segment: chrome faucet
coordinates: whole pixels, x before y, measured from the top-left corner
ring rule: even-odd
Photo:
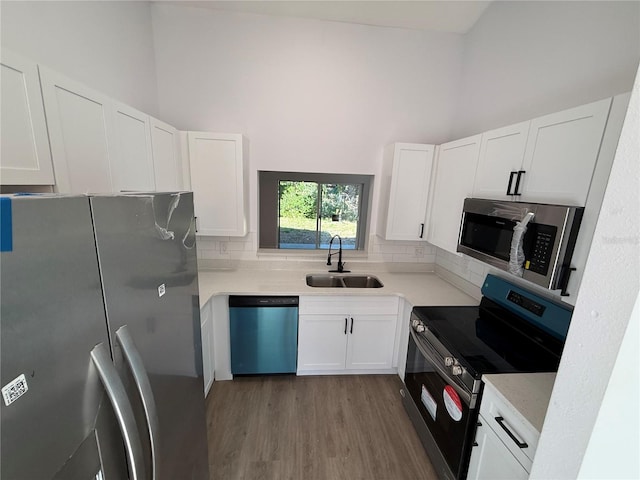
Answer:
[[[331,239],[329,245],[329,251],[327,261],[327,265],[330,266],[332,265],[331,260],[332,255],[338,254],[338,260],[337,269],[333,270],[329,270],[329,272],[347,273],[351,271],[347,270],[344,270],[344,264],[342,261],[342,241],[340,235],[334,235]],[[332,243],[337,236],[339,243],[339,251],[331,253]]]

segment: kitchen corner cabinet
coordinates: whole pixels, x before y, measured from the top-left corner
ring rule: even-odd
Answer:
[[[0,61],[1,67],[0,84],[1,88],[0,117],[2,119],[1,126],[0,178],[3,185],[54,185],[54,174],[43,105],[37,64],[21,56],[2,49]]]
[[[247,234],[248,212],[248,177],[247,173],[248,161],[248,143],[242,135],[201,132],[188,132],[189,157],[191,188],[194,193],[194,208],[198,235],[225,236],[243,236]]]
[[[395,143],[385,147],[383,161],[383,192],[381,196],[380,221],[379,235],[388,240],[426,240],[425,229],[427,221],[427,205],[435,146],[431,145],[404,143]]]
[[[353,371],[390,372],[392,368],[398,313],[398,297],[321,297],[300,297],[300,304],[297,373],[301,375]]]
[[[472,195],[481,139],[481,135],[473,136],[440,145],[436,157],[434,172],[433,193],[431,202],[429,227],[427,240],[434,245],[455,254],[457,248],[457,244],[463,205],[464,199]]]
[[[584,206],[589,190],[612,100],[608,98],[603,100],[537,118],[531,121],[523,165],[522,199],[521,201],[553,203]]]
[[[213,319],[211,302],[207,302],[201,309],[201,329],[202,351],[203,366],[204,388],[204,396],[206,397],[209,392],[214,380],[214,358],[213,348],[214,344],[213,339]]]
[[[43,67],[39,67],[54,168],[55,168],[56,192],[66,193],[113,192],[112,168],[116,151],[112,100],[107,97],[74,81]]]
[[[153,161],[153,167],[156,191],[164,192],[169,191],[183,190],[185,188],[183,182],[181,155],[179,133],[174,127],[152,117],[149,118],[150,125],[151,145]]]
[[[155,191],[155,184],[151,142],[150,117],[142,112],[123,104],[114,102],[114,119],[117,153],[114,157],[113,167],[114,191]]]

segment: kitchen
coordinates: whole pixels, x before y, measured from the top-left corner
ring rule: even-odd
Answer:
[[[638,4],[626,3],[609,8],[599,3],[494,3],[466,35],[418,31],[204,10],[175,4],[57,5],[6,3],[2,5],[2,45],[184,130],[243,133],[251,144],[248,237],[198,238],[199,260],[235,263],[248,260],[270,262],[305,261],[304,257],[257,252],[257,170],[324,171],[378,175],[382,159],[382,146],[398,141],[437,144],[629,91],[637,68]],[[574,362],[559,373],[566,382],[558,395],[537,454],[538,477],[576,477],[604,393],[625,325],[618,325],[607,345],[595,344],[598,335],[588,328],[591,311],[600,309],[584,305],[585,335],[575,339],[575,355],[582,348],[598,352],[598,373],[589,382],[571,381],[572,372],[580,377],[581,367]],[[456,258],[431,245],[384,241],[375,235],[364,262],[436,264],[479,286],[485,270],[472,260]],[[574,444],[565,440],[575,420],[585,424],[579,441],[558,460],[558,445]],[[589,414],[565,409],[573,397],[590,398]],[[311,257],[317,271],[324,269],[324,256]],[[358,254],[353,252],[346,262],[354,262]]]

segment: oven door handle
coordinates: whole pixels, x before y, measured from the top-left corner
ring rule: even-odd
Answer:
[[[441,376],[445,378],[446,380],[465,401],[467,405],[471,405],[471,394],[458,385],[452,378],[452,376],[446,372],[442,366],[441,366],[436,353],[432,353],[433,348],[414,331],[413,328],[410,328],[411,335],[415,342],[417,347],[420,352],[438,372]]]

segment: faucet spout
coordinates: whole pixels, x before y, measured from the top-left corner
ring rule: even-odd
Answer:
[[[331,260],[332,255],[338,254],[338,260],[337,269],[333,270],[329,270],[329,272],[346,273],[350,270],[344,270],[344,264],[342,261],[342,240],[340,236],[336,234],[332,236],[329,245],[329,249],[327,261],[327,265],[330,266],[332,265]],[[339,243],[339,248],[338,252],[331,253],[332,246],[333,242],[337,236]]]

